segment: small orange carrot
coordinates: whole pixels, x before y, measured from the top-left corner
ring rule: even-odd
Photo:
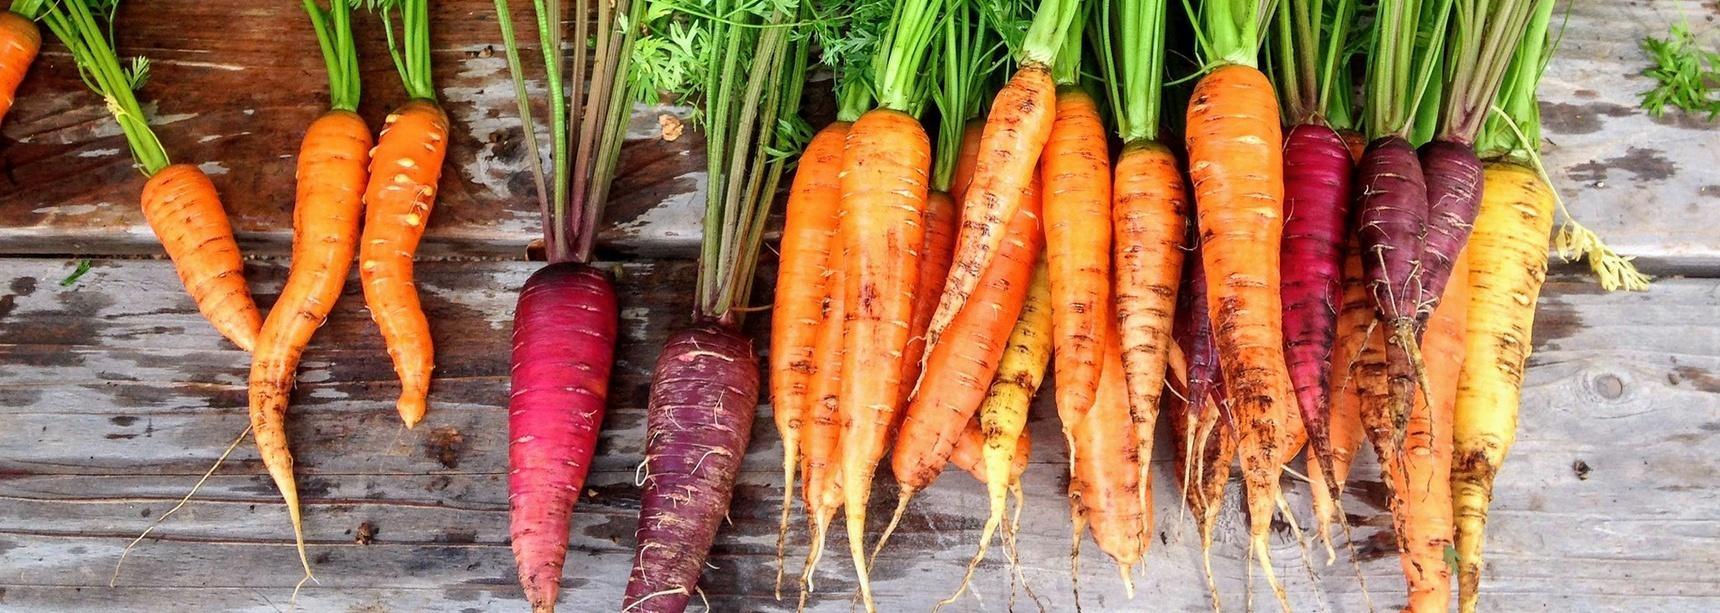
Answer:
[[[39,29],[31,19],[12,11],[0,11],[0,121],[2,121],[14,102],[14,95],[40,48],[41,38]]]
[[[1106,340],[1103,336],[1111,305],[1111,248],[1112,236],[1110,166],[1107,135],[1095,100],[1079,87],[1065,86],[1057,91],[1054,123],[1039,166],[1043,178],[1046,245],[1052,309],[1056,404],[1085,408],[1093,403]]]
[[[950,464],[966,472],[982,483],[988,482],[984,460],[985,437],[980,425],[979,418],[975,417],[968,425],[957,440],[950,457]],[[1018,437],[1015,451],[1010,464],[1008,476],[1012,484],[1016,483],[1026,468],[1031,453],[1031,435],[1024,429]]]
[[[955,203],[964,203],[966,193],[971,185],[978,165],[981,140],[985,124],[984,118],[974,118],[966,122],[949,192]]]
[[[1090,526],[1093,539],[1119,566],[1126,590],[1132,597],[1133,585],[1129,572],[1142,558],[1146,525],[1150,523],[1151,508],[1140,505],[1139,463],[1149,460],[1138,456],[1139,445],[1133,428],[1118,427],[1131,419],[1122,364],[1120,337],[1116,334],[1114,317],[1107,317],[1107,332],[1099,383],[1094,401],[1088,410],[1078,412],[1058,410],[1069,445],[1071,470],[1070,497],[1077,546],[1071,556],[1078,556],[1080,534]]]
[[[193,164],[175,164],[163,168],[151,175],[142,192],[142,210],[147,221],[170,257],[182,282],[200,311],[223,336],[245,351],[253,350],[262,323],[262,316],[253,301],[243,274],[242,256],[215,187],[206,174]]]

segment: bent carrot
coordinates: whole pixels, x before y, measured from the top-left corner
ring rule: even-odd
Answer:
[[[781,243],[770,339],[770,378],[772,414],[784,447],[783,464],[784,488],[777,547],[779,586],[797,469],[801,459],[802,432],[815,400],[810,394],[813,379],[819,376],[816,343],[820,324],[825,319],[831,287],[830,260],[839,249],[835,238],[840,200],[841,158],[849,123],[834,121],[812,138],[800,158],[789,192]]]
[[[434,357],[429,324],[421,307],[413,277],[413,256],[431,211],[447,146],[448,119],[438,105],[428,100],[412,100],[387,117],[372,157],[370,178],[364,196],[366,214],[359,254],[362,284],[367,305],[382,334],[403,389],[396,407],[408,429],[424,418]]]
[[[262,316],[253,301],[244,277],[242,256],[215,187],[206,174],[195,165],[175,164],[156,171],[144,186],[141,199],[144,217],[173,262],[177,273],[199,310],[222,335],[246,352],[253,349],[262,325]]]

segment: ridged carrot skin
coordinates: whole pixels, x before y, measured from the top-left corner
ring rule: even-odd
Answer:
[[[1525,365],[1531,350],[1530,339],[1536,304],[1546,274],[1548,250],[1545,242],[1552,229],[1555,195],[1533,169],[1510,163],[1494,163],[1486,165],[1482,200],[1467,255],[1474,264],[1467,279],[1470,291],[1464,366],[1459,382],[1454,421],[1453,485],[1461,611],[1472,612],[1477,608],[1485,526],[1494,480],[1514,439]]]
[[[1117,160],[1110,210],[1115,237],[1111,256],[1115,263],[1115,308],[1126,384],[1140,458],[1151,458],[1160,399],[1164,388],[1168,351],[1174,342],[1172,333],[1188,234],[1189,201],[1180,166],[1174,154],[1162,144],[1147,142],[1128,145]],[[1142,461],[1138,480],[1140,505],[1150,509],[1150,462]]]
[[[914,383],[918,381],[925,356],[926,342],[925,333],[936,305],[937,296],[948,273],[952,261],[958,213],[951,195],[932,190],[929,194],[923,218],[924,234],[920,255],[921,263],[915,293],[915,302],[911,324],[912,332],[904,357],[902,379],[907,384],[902,386],[902,406],[908,406]],[[906,411],[898,413],[898,422],[906,417]]]
[[[41,42],[40,29],[30,20],[10,11],[0,11],[0,123],[15,101],[15,93],[40,49]]]
[[[1393,442],[1385,447],[1389,455],[1402,447],[1402,438],[1418,380],[1411,353],[1417,349],[1418,330],[1417,315],[1425,296],[1422,280],[1422,255],[1427,224],[1427,187],[1415,149],[1404,138],[1389,136],[1372,140],[1357,167],[1354,192],[1358,242],[1363,255],[1363,266],[1378,318],[1390,334],[1387,352],[1392,418]],[[1382,454],[1382,461],[1390,462],[1394,459]]]
[[[1342,280],[1343,250],[1346,239],[1352,165],[1348,148],[1338,133],[1323,125],[1305,124],[1293,127],[1284,141],[1286,216],[1281,252],[1286,354],[1291,379],[1295,387],[1300,419],[1306,428],[1314,456],[1327,459],[1331,454],[1328,430],[1331,366]]]
[[[367,210],[360,246],[360,273],[366,302],[386,344],[403,389],[396,408],[408,429],[424,418],[434,356],[429,325],[421,307],[413,277],[413,256],[431,213],[447,147],[448,120],[441,108],[429,100],[412,100],[388,116],[372,155],[370,178],[364,198]]]
[[[843,361],[843,334],[846,318],[844,260],[840,250],[833,249],[830,270],[830,291],[823,320],[819,323],[814,353],[816,374],[810,383],[808,394],[811,401],[803,424],[801,462],[804,485],[802,493],[809,521],[811,543],[801,577],[801,604],[811,586],[811,578],[822,556],[830,523],[843,504],[841,461],[841,436],[844,427],[839,409],[840,377]]]
[[[1421,261],[1422,267],[1421,276],[1424,294],[1418,315],[1423,321],[1432,315],[1453,275],[1454,262],[1467,243],[1480,202],[1483,186],[1483,169],[1473,147],[1450,141],[1434,140],[1420,146],[1418,153],[1428,192],[1428,224]]]
[[[964,202],[966,193],[971,185],[978,164],[981,140],[985,125],[984,118],[976,118],[966,121],[949,192],[954,202],[958,204]]]
[[[1283,226],[1282,136],[1276,96],[1265,75],[1250,66],[1228,65],[1211,70],[1195,87],[1187,115],[1187,140],[1204,264],[1208,278],[1209,305],[1222,364],[1240,431],[1239,450],[1247,493],[1252,547],[1276,592],[1280,592],[1268,558],[1270,522],[1280,498],[1279,475],[1283,462],[1285,413],[1294,396],[1285,361],[1280,280],[1280,244]]]
[[[789,190],[772,311],[770,342],[770,375],[772,417],[784,444],[783,467],[785,492],[793,492],[801,456],[802,434],[813,400],[809,393],[813,377],[818,376],[815,349],[818,327],[824,316],[831,288],[830,259],[841,255],[836,237],[840,198],[840,178],[842,151],[849,126],[848,122],[833,122],[817,133],[802,152]],[[778,556],[780,563],[786,538],[792,495],[784,495],[779,527]]]
[[[941,471],[963,428],[978,410],[1005,351],[1010,331],[1018,318],[1029,291],[1032,272],[1045,243],[1041,232],[1039,196],[1031,194],[1017,211],[996,258],[962,312],[954,320],[945,338],[951,342],[936,346],[926,360],[927,372],[909,403],[891,455],[892,470],[905,498],[927,487]]]
[[[840,469],[850,551],[861,586],[862,602],[872,608],[864,548],[866,510],[876,466],[889,444],[890,429],[900,408],[902,381],[900,364],[908,344],[920,266],[918,249],[924,242],[923,217],[927,199],[931,155],[929,138],[914,116],[887,109],[876,109],[863,114],[850,130],[844,152],[842,180],[842,216],[838,232],[844,248],[844,300],[846,309],[842,343],[843,358],[839,386],[839,413],[842,424]]]
[[[1331,546],[1330,527],[1339,521],[1337,506],[1332,499],[1333,493],[1341,494],[1357,452],[1365,440],[1361,420],[1361,378],[1355,375],[1370,324],[1376,320],[1362,270],[1361,257],[1353,239],[1347,242],[1342,296],[1339,305],[1335,339],[1330,366],[1330,383],[1331,395],[1329,417],[1330,467],[1323,471],[1318,458],[1310,455],[1308,473],[1310,480],[1316,526],[1323,541]],[[1334,482],[1328,485],[1326,477],[1329,472]]]
[[[1401,470],[1389,471],[1395,490],[1404,494],[1405,502],[1394,515],[1394,532],[1400,536],[1402,568],[1408,585],[1408,603],[1403,610],[1407,613],[1444,613],[1451,608],[1451,569],[1446,560],[1447,551],[1453,546],[1453,512],[1450,476],[1453,440],[1450,436],[1459,375],[1464,356],[1469,287],[1462,282],[1449,286],[1441,302],[1430,317],[1422,346],[1432,387],[1431,395],[1419,395],[1409,420]],[[1461,252],[1453,263],[1453,274],[1468,276],[1468,263]]]
[[[724,324],[703,323],[670,336],[655,366],[648,410],[645,458],[635,559],[622,605],[624,611],[648,613],[678,613],[685,610],[695,591],[711,546],[729,509],[734,483],[748,445],[759,389],[758,368],[750,340]]]
[[[363,209],[362,194],[367,176],[367,157],[372,144],[369,127],[353,112],[334,110],[324,114],[311,124],[301,145],[296,171],[297,185],[291,267],[284,286],[260,331],[249,375],[249,415],[260,456],[283,497],[293,525],[296,544],[303,558],[303,541],[299,501],[285,426],[285,417],[301,355],[338,300],[357,247]]]
[[[558,594],[567,548],[571,516],[589,470],[604,415],[618,322],[617,297],[607,275],[584,264],[568,262],[547,265],[528,278],[518,297],[513,324],[508,423],[510,535],[521,584],[535,611],[553,611]]]
[[[1139,464],[1151,459],[1138,457],[1139,447],[1134,428],[1118,427],[1131,419],[1126,386],[1123,376],[1120,338],[1114,330],[1115,320],[1111,318],[1099,384],[1094,402],[1087,411],[1072,413],[1058,409],[1069,442],[1071,471],[1070,495],[1076,536],[1090,526],[1094,542],[1123,569],[1130,569],[1140,562],[1146,545],[1147,527],[1151,525],[1151,508],[1141,506],[1139,495],[1141,489]],[[1132,595],[1133,587],[1128,573],[1124,572],[1125,589]]]
[[[201,313],[225,337],[247,353],[254,348],[262,326],[262,316],[252,298],[244,277],[242,257],[231,226],[212,181],[195,165],[176,164],[165,167],[150,177],[143,188],[141,197],[142,211],[148,224],[173,262],[177,274]]]
[[[954,319],[978,284],[1005,235],[1005,228],[1022,202],[1022,194],[1033,177],[1053,124],[1055,110],[1055,86],[1048,67],[1029,63],[1019,69],[994,98],[982,133],[972,182],[961,200],[961,221],[953,264],[928,330],[928,347],[935,347],[944,331]]]
[[[1104,325],[1111,302],[1112,188],[1107,178],[1111,176],[1108,136],[1095,100],[1079,87],[1061,87],[1057,93],[1053,126],[1041,157],[1040,172],[1043,179],[1046,247],[1053,315],[1055,391],[1057,404],[1083,407],[1091,404],[1095,395],[1104,343]]]

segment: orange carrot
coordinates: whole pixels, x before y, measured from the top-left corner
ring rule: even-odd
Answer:
[[[925,333],[933,311],[938,292],[948,273],[952,257],[957,217],[954,203],[950,195],[932,190],[928,196],[924,219],[924,240],[920,252],[921,264],[915,292],[915,302],[912,320],[912,335],[904,354],[902,379],[903,383],[901,405],[906,406],[913,390],[912,383],[918,380],[925,357]],[[904,411],[897,415],[897,428],[908,413]]]
[[[935,349],[945,329],[949,327],[976,288],[1007,233],[1006,227],[1020,206],[1052,127],[1055,109],[1055,91],[1050,72],[1044,64],[1025,64],[996,95],[982,133],[972,181],[963,198],[961,225],[952,266],[927,332],[927,346]]]
[[[1115,261],[1116,307],[1124,369],[1140,457],[1152,458],[1152,445],[1165,378],[1167,352],[1174,344],[1171,334],[1187,234],[1188,201],[1180,166],[1171,150],[1154,141],[1140,141],[1125,148],[1116,165],[1111,213],[1116,234],[1113,255]],[[1150,508],[1150,463],[1142,462],[1140,501],[1144,508]]]
[[[1038,181],[1032,181],[1024,205],[1017,210],[999,254],[970,300],[949,329],[946,343],[933,347],[925,362],[926,368],[920,386],[913,392],[892,452],[892,470],[899,487],[897,510],[879,539],[879,550],[887,541],[913,495],[931,484],[944,467],[957,439],[984,399],[1003,353],[1010,333],[1027,298],[1035,263],[1043,244]]]
[[[0,121],[2,121],[14,102],[14,95],[40,48],[41,40],[40,32],[33,21],[17,13],[9,11],[0,11]]]
[[[261,458],[286,502],[300,554],[304,557],[299,502],[284,420],[300,356],[338,299],[357,248],[367,157],[372,144],[369,128],[358,114],[344,110],[331,110],[312,123],[301,146],[296,175],[299,180],[294,216],[294,241],[291,268],[286,282],[260,333],[249,376],[250,420]]]
[[[1269,553],[1270,522],[1279,499],[1279,468],[1283,460],[1285,404],[1295,401],[1286,366],[1279,275],[1279,249],[1283,223],[1282,138],[1276,96],[1265,76],[1253,67],[1230,63],[1210,71],[1196,86],[1188,111],[1188,149],[1210,298],[1209,304],[1223,369],[1234,400],[1250,523],[1251,545],[1279,602],[1288,609],[1287,597],[1272,570]]]
[[[804,419],[801,447],[801,470],[804,482],[803,497],[810,523],[811,543],[801,579],[800,603],[804,605],[806,592],[811,588],[811,577],[822,555],[829,526],[843,502],[840,466],[842,425],[838,398],[843,360],[843,333],[846,321],[844,259],[840,250],[832,249],[828,267],[830,293],[826,296],[824,313],[818,324],[814,346],[814,375],[809,384],[807,413]]]
[[[1151,521],[1151,508],[1140,505],[1139,463],[1150,460],[1139,456],[1135,429],[1119,427],[1131,418],[1122,368],[1121,346],[1114,317],[1107,317],[1102,367],[1094,402],[1085,411],[1069,411],[1060,406],[1058,411],[1069,446],[1071,470],[1070,497],[1076,547],[1072,554],[1078,560],[1081,533],[1090,525],[1093,539],[1118,565],[1127,591],[1133,597],[1133,584],[1128,570],[1141,561],[1146,527]]]
[[[922,126],[912,115],[882,107],[863,114],[850,130],[843,158],[841,219],[839,233],[844,249],[844,302],[846,307],[838,399],[842,425],[840,471],[850,549],[861,584],[862,600],[871,610],[870,585],[865,565],[864,544],[865,514],[875,468],[889,443],[889,433],[902,396],[901,362],[909,340],[920,263],[917,248],[924,244],[923,220],[928,191],[930,142]]]
[[[949,193],[955,202],[965,202],[965,196],[973,180],[979,160],[980,145],[985,123],[984,118],[975,118],[967,121],[963,133]]]
[[[835,241],[840,195],[841,156],[849,124],[838,120],[817,133],[802,153],[790,188],[782,237],[770,342],[772,415],[784,443],[783,471],[785,492],[793,492],[801,456],[802,432],[815,399],[808,393],[814,378],[819,376],[816,341],[831,290],[830,259],[838,250]],[[779,570],[777,580],[779,590],[792,496],[785,493],[781,509],[777,553]]]
[[[408,429],[424,418],[434,356],[429,325],[421,307],[413,277],[413,256],[431,211],[447,147],[448,119],[434,101],[418,99],[408,102],[387,117],[372,158],[371,175],[364,196],[366,214],[359,255],[365,301],[381,331],[403,388],[396,408]]]
[[[141,199],[144,216],[172,260],[180,278],[199,310],[223,336],[245,351],[253,350],[262,324],[262,316],[253,301],[244,277],[242,257],[227,216],[214,186],[206,174],[193,164],[174,164],[161,169],[152,175],[144,186]]]
[[[1454,525],[1451,484],[1453,415],[1457,398],[1458,380],[1465,354],[1465,338],[1469,293],[1467,283],[1447,284],[1440,305],[1434,309],[1422,342],[1422,351],[1432,388],[1431,397],[1436,404],[1430,407],[1427,395],[1420,394],[1409,418],[1402,461],[1386,472],[1393,483],[1392,491],[1403,498],[1394,509],[1394,531],[1398,535],[1402,567],[1408,583],[1408,612],[1446,612],[1451,602],[1451,569],[1445,558],[1453,545]],[[1469,265],[1467,257],[1461,254],[1453,265],[1454,278],[1467,279]]]
[[[1351,239],[1344,265],[1344,291],[1340,305],[1332,356],[1330,385],[1332,393],[1329,437],[1333,463],[1330,473],[1336,482],[1336,488],[1328,488],[1325,479],[1326,472],[1319,469],[1317,456],[1309,455],[1308,475],[1310,479],[1316,527],[1327,547],[1329,555],[1333,554],[1330,526],[1342,520],[1330,495],[1331,491],[1342,492],[1356,454],[1365,440],[1361,417],[1362,408],[1361,379],[1355,375],[1369,329],[1375,320],[1366,282],[1363,276],[1361,255]]]
[[[1110,167],[1107,136],[1096,101],[1078,86],[1058,89],[1053,127],[1044,148],[1040,169],[1043,179],[1045,228],[1053,323],[1053,347],[1056,401],[1059,406],[1087,407],[1093,402],[1105,344],[1104,331],[1111,303],[1111,202]]]

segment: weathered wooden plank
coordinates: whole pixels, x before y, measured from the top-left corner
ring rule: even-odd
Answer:
[[[141,94],[165,147],[175,160],[200,164],[213,178],[248,253],[284,253],[288,247],[295,156],[306,125],[326,108],[326,76],[308,20],[298,4],[215,0],[121,5],[117,43],[121,54],[145,54],[153,60],[152,78]],[[71,58],[57,43],[48,43],[21,90],[0,135],[0,253],[121,254],[160,252],[136,205],[143,179],[132,167],[124,142],[98,99],[84,89]],[[449,0],[432,4],[433,65],[441,102],[454,124],[441,190],[427,230],[426,255],[523,255],[526,244],[541,235],[537,202],[531,188],[510,80],[499,44],[493,1]],[[674,109],[641,107],[635,116],[609,208],[602,242],[615,250],[657,253],[685,249],[697,236],[695,193],[703,187],[702,161],[687,154],[699,147],[697,137],[667,144],[658,138],[657,115]],[[366,14],[354,20],[366,86],[360,113],[377,127],[390,108],[404,101],[401,85],[388,58],[380,21]],[[517,15],[522,32],[532,32],[529,10]]]
[[[1544,133],[1550,144],[1544,154],[1549,173],[1574,214],[1622,253],[1640,257],[1643,268],[1667,273],[1712,270],[1720,249],[1708,210],[1720,203],[1720,181],[1714,171],[1720,160],[1720,124],[1676,111],[1655,119],[1639,106],[1641,93],[1652,89],[1654,82],[1640,73],[1653,64],[1638,46],[1644,36],[1666,37],[1669,26],[1679,22],[1710,23],[1720,16],[1720,4],[1696,0],[1656,0],[1639,2],[1563,2],[1570,8],[1569,23],[1541,87]]]
[[[283,606],[298,575],[283,511],[250,445],[242,446],[199,496],[131,556],[118,589],[103,588],[125,541],[170,507],[244,425],[244,355],[226,346],[198,317],[162,261],[103,261],[72,289],[58,286],[66,264],[48,259],[8,259],[0,268],[0,424],[0,568],[0,608],[158,610],[172,603],[196,602],[211,609],[264,610]],[[1704,611],[1720,607],[1720,591],[1707,575],[1720,558],[1720,502],[1708,486],[1720,473],[1720,329],[1706,324],[1720,301],[1720,280],[1664,280],[1647,294],[1600,295],[1586,279],[1565,276],[1550,284],[1542,305],[1520,439],[1499,485],[1486,579],[1489,610]],[[306,500],[306,528],[320,581],[299,596],[307,610],[523,611],[507,547],[504,431],[506,330],[515,289],[532,269],[529,263],[425,264],[421,282],[442,349],[431,414],[423,427],[405,432],[394,415],[392,375],[356,294],[345,296],[307,357],[290,427]],[[572,530],[568,610],[610,610],[624,588],[637,504],[634,469],[639,461],[646,371],[685,303],[692,270],[686,263],[643,263],[620,267],[624,325],[612,405],[591,479]],[[950,589],[977,538],[984,491],[963,474],[950,474],[911,505],[900,534],[878,563],[876,589],[886,610],[924,609]],[[781,497],[773,429],[762,406],[737,496],[704,582],[715,610],[785,610],[770,597],[776,507]],[[1207,610],[1195,538],[1159,457],[1156,543],[1136,601],[1125,601],[1113,569],[1090,545],[1083,550],[1082,603],[1089,609]],[[1021,542],[1026,577],[1052,611],[1072,610],[1067,558],[1069,517],[1061,498],[1065,457],[1051,408],[1042,398],[1030,426],[1037,439]],[[1349,500],[1362,569],[1376,606],[1397,607],[1402,582],[1388,542],[1376,467],[1361,465]],[[1309,579],[1288,529],[1275,536],[1274,557],[1299,609],[1367,610],[1347,558],[1327,567],[1316,551],[1317,581]],[[1245,592],[1243,521],[1233,491],[1213,556],[1219,583],[1233,611]],[[848,611],[852,581],[839,534],[821,573],[815,611]],[[1009,585],[1001,563],[984,566],[975,584],[985,601],[965,600],[962,610],[1002,610]],[[272,301],[284,271],[265,262],[249,271],[262,302]],[[873,514],[882,520],[894,489],[880,482]],[[1305,486],[1291,484],[1292,504],[1306,518]],[[371,545],[354,542],[365,522],[376,530]],[[804,551],[806,535],[797,528],[791,550]]]
[[[1637,105],[1637,95],[1652,85],[1639,74],[1648,61],[1635,46],[1642,36],[1662,33],[1670,23],[1718,12],[1711,1],[1661,0],[1653,2],[1573,2],[1571,20],[1544,84],[1549,169],[1575,214],[1625,254],[1641,256],[1646,269],[1667,272],[1692,271],[1720,261],[1720,235],[1702,207],[1720,200],[1720,186],[1707,171],[1720,161],[1720,129],[1682,114],[1652,120]],[[155,58],[155,78],[144,91],[169,152],[211,170],[250,254],[277,254],[286,251],[292,187],[291,160],[305,125],[323,109],[323,73],[306,20],[294,3],[152,2],[146,11],[127,4],[121,15],[120,49]],[[0,132],[0,253],[134,254],[160,251],[135,208],[141,179],[131,170],[121,140],[94,97],[83,91],[68,57],[50,43]],[[503,58],[499,55],[491,1],[448,0],[436,3],[433,25],[436,75],[456,128],[442,193],[429,227],[425,255],[495,255],[517,258],[539,229]],[[656,139],[656,109],[639,109],[602,235],[609,250],[646,254],[690,254],[696,241],[703,162],[696,136],[668,144]],[[400,96],[374,18],[358,20],[367,96],[362,112],[375,123]],[[204,25],[238,20],[245,28]]]

